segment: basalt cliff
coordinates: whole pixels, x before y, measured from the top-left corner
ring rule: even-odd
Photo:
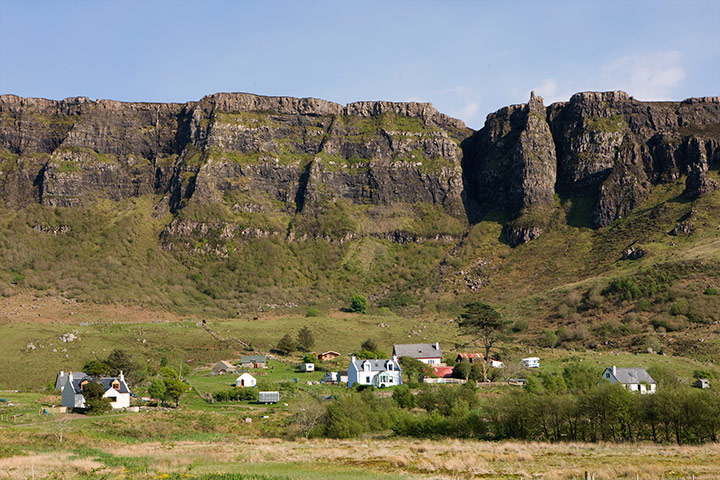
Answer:
[[[149,204],[150,217],[161,224],[153,238],[164,252],[183,250],[228,259],[254,239],[271,239],[274,245],[311,241],[343,243],[372,239],[391,245],[430,244],[442,246],[433,261],[448,263],[446,257],[457,251],[473,226],[491,217],[503,226],[496,240],[514,247],[536,239],[553,228],[548,220],[567,199],[581,199],[588,206],[586,226],[600,230],[636,210],[660,186],[684,181],[680,199],[691,201],[712,192],[716,185],[710,173],[720,165],[720,97],[691,98],[678,102],[644,102],[619,91],[578,93],[568,101],[545,106],[542,98],[532,94],[528,104],[507,106],[488,116],[484,127],[476,132],[425,103],[359,102],[343,105],[312,98],[267,97],[241,93],[219,93],[186,104],[128,103],[79,97],[59,101],[0,95],[0,211],[31,212],[24,226],[39,234],[68,235],[81,227],[66,219],[69,211],[139,201]],[[369,272],[368,256],[377,261],[379,253],[361,243],[356,251],[344,251],[336,261],[348,266],[356,254],[360,271]],[[378,269],[397,266],[398,258],[384,258]]]

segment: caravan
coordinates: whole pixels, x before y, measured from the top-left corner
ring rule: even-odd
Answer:
[[[522,366],[528,368],[539,368],[539,358],[537,357],[530,357],[526,358],[523,358],[521,361]]]

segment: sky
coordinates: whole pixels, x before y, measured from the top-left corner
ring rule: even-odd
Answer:
[[[720,1],[612,1],[509,1],[416,0],[352,1],[181,1],[66,1],[0,0],[0,94],[59,99],[74,96],[130,101],[187,102],[215,92],[247,92],[265,95],[321,98],[343,104],[361,100],[413,101],[431,102],[439,111],[461,119],[471,128],[482,128],[486,115],[508,104],[526,102],[532,89],[548,103],[565,100],[578,91],[624,90],[639,100],[680,100],[691,96],[720,96]]]

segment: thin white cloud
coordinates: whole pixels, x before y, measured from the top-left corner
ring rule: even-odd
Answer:
[[[667,100],[672,98],[674,88],[678,86],[685,76],[685,70],[682,64],[682,55],[675,51],[671,51],[645,55],[633,55],[621,57],[604,68],[603,75],[604,83],[614,89],[621,89],[642,100]]]

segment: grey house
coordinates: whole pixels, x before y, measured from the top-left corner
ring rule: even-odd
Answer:
[[[267,359],[265,355],[244,355],[241,357],[240,366],[243,368],[267,368]]]
[[[602,379],[614,383],[619,383],[632,392],[639,392],[642,394],[651,394],[656,392],[656,381],[642,368],[622,368],[613,366],[606,368],[602,375]]]
[[[442,363],[442,353],[438,342],[430,344],[395,344],[393,347],[393,356],[401,357],[405,356],[415,358],[426,364],[437,365]]]

